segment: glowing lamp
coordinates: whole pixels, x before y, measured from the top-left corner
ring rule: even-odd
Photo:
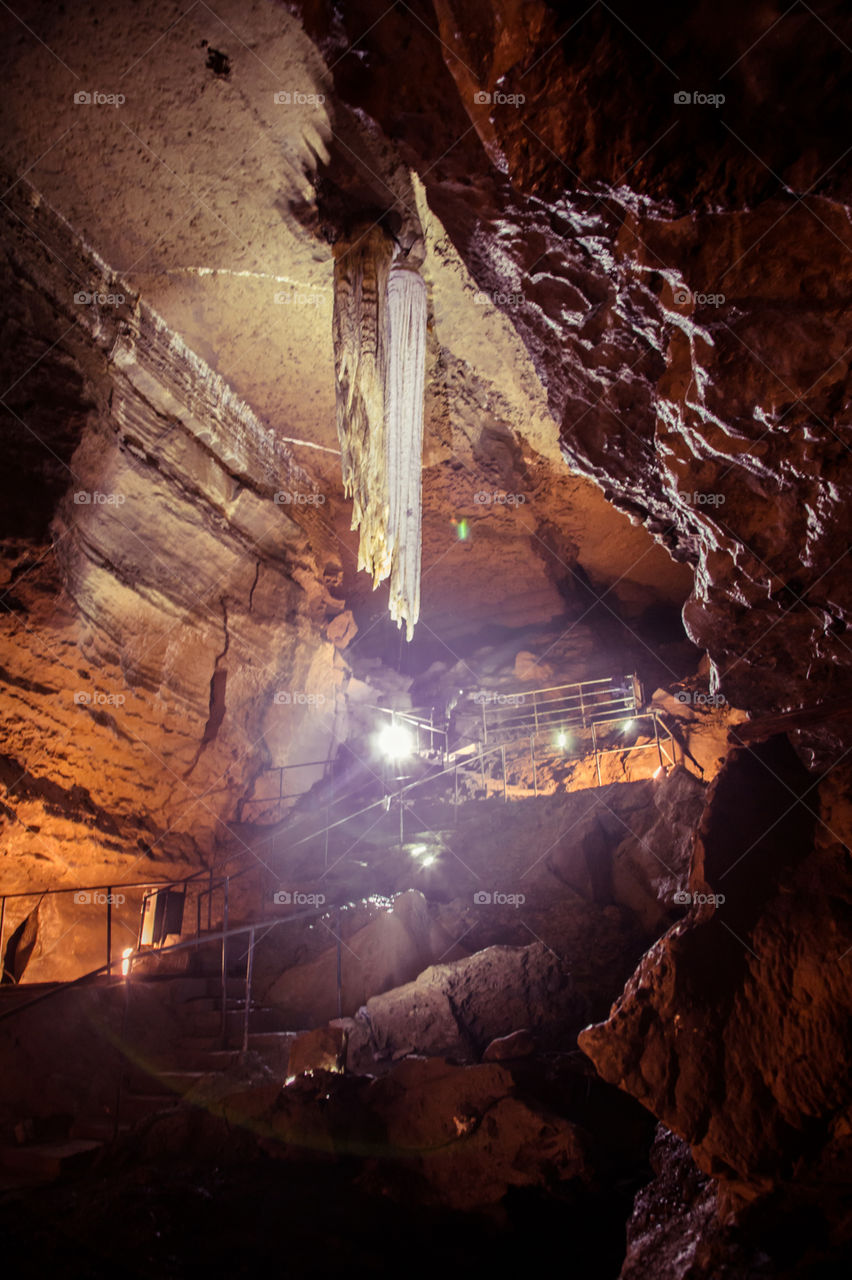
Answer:
[[[377,744],[380,751],[387,759],[396,760],[410,756],[413,752],[414,744],[413,736],[403,725],[392,723],[381,730],[377,737]]]
[[[129,976],[130,970],[130,958],[133,953],[133,947],[128,947],[122,951],[122,957],[121,972],[122,976]]]

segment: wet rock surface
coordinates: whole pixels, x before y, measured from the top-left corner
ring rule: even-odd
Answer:
[[[848,1269],[850,1156],[849,574],[849,172],[845,116],[852,27],[839,3],[752,9],[704,0],[690,8],[432,0],[197,6],[179,17],[159,0],[120,14],[98,0],[85,11],[39,5],[0,16],[9,128],[3,151],[3,467],[0,471],[0,682],[7,711],[0,753],[0,865],[6,890],[183,875],[235,849],[266,857],[281,833],[271,825],[294,801],[273,766],[328,757],[379,692],[404,706],[452,695],[457,680],[502,689],[636,667],[693,772],[641,781],[625,748],[604,766],[553,759],[537,774],[523,751],[462,790],[478,817],[415,804],[408,835],[431,855],[412,871],[404,833],[364,830],[279,860],[234,891],[234,919],[263,903],[278,873],[315,888],[332,856],[328,913],[259,953],[258,992],[312,1034],[297,1082],[281,1091],[286,1054],[199,1081],[187,1105],[143,1123],[82,1180],[0,1202],[8,1244],[43,1273],[178,1276],[297,1263],[307,1274],[370,1273],[545,1269],[558,1241],[566,1265],[589,1277],[829,1277]],[[332,250],[365,216],[423,255],[429,302],[424,498],[424,625],[405,651],[356,563],[334,440],[330,289]],[[103,956],[100,904],[10,898],[3,947],[11,978],[73,977]],[[102,1111],[97,1045],[117,1035],[117,1009],[91,1010],[95,1041],[68,1053],[40,1100],[32,1098],[51,1040],[1,1037],[11,1080],[3,1124],[39,1133],[87,1071]],[[127,111],[74,102],[77,87],[122,83]],[[134,937],[135,899],[113,921]],[[534,804],[537,787],[576,795]]]
[[[726,1204],[734,1207],[778,1198],[810,1214],[816,1169],[849,1167],[849,1006],[846,973],[852,940],[848,932],[848,798],[848,780],[840,768],[818,783],[806,772],[785,738],[773,738],[756,748],[736,750],[712,785],[696,846],[689,886],[690,912],[648,951],[605,1022],[582,1032],[578,1041],[604,1078],[633,1094],[689,1144],[698,1167],[718,1180]],[[826,1223],[835,1221],[834,1190],[824,1188]]]

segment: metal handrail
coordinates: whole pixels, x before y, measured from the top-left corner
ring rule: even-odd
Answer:
[[[480,704],[482,723],[482,741],[487,743],[490,729],[492,735],[520,734],[525,727],[539,734],[542,725],[588,728],[592,718],[601,719],[605,708],[609,710],[606,718],[615,719],[640,709],[640,690],[636,675],[625,677],[607,677],[532,690],[522,690],[503,694],[504,702],[499,704],[500,694],[474,697]],[[498,700],[498,704],[488,706],[491,696]],[[545,697],[549,694],[562,695],[557,697]],[[631,688],[625,691],[629,681]]]
[[[159,949],[155,954],[159,955],[192,949],[218,941],[222,942],[224,956],[226,939],[245,933],[250,933],[250,944],[253,951],[256,930],[271,928],[309,918],[318,918],[327,913],[326,910],[311,909],[280,917],[273,917],[211,932]],[[109,976],[109,966],[104,964],[70,981],[59,983],[29,1000],[10,1009],[0,1011],[0,1022],[61,993],[82,985],[104,974]],[[130,980],[133,962],[153,953],[148,950],[137,949],[126,959],[128,963],[128,973],[117,979],[115,985]],[[250,1003],[250,990],[246,1008]]]
[[[602,722],[600,713],[603,708],[621,701],[614,698],[605,703],[584,702],[584,694],[593,699],[600,693],[608,691],[596,686],[614,686],[615,677],[603,677],[598,679],[530,691],[524,695],[533,697],[533,718],[509,716],[497,726],[516,735],[514,740],[529,736],[533,767],[535,795],[538,793],[534,747],[534,741],[542,732],[542,725],[553,728],[553,717],[559,718],[562,704],[579,700],[583,728],[587,728],[588,712]],[[0,894],[0,953],[2,953],[3,928],[6,898],[37,897],[52,893],[107,891],[107,936],[108,958],[104,969],[110,974],[112,965],[111,946],[111,895],[115,889],[140,888],[151,890],[183,885],[185,893],[189,884],[206,877],[209,881],[208,886],[200,891],[196,905],[197,927],[200,934],[202,898],[208,896],[208,928],[212,919],[212,896],[215,889],[225,886],[227,914],[227,886],[229,879],[241,876],[252,869],[252,864],[214,882],[214,872],[253,851],[247,849],[229,854],[218,863],[180,878],[85,886],[72,886]],[[453,753],[452,763],[439,771],[416,780],[399,789],[395,796],[400,805],[401,839],[403,807],[408,794],[417,788],[433,783],[452,773],[454,777],[454,803],[458,805],[458,774],[460,769],[475,767],[480,770],[485,787],[484,760],[497,752],[501,751],[504,799],[508,799],[505,750],[512,742],[505,742],[486,748],[484,736],[482,743],[468,743],[471,755],[461,760],[459,751]],[[295,841],[292,847],[300,846],[387,803],[387,796],[342,817]],[[549,693],[563,693],[566,689],[579,691],[559,699],[546,700],[544,708],[536,703],[537,695]],[[327,760],[273,767],[283,779],[283,770],[327,763]],[[446,732],[422,721],[422,727],[431,733],[443,734],[445,742],[442,758],[447,759],[452,754],[446,751]],[[372,708],[419,724],[416,716],[386,708]],[[632,704],[622,709],[636,713],[637,686],[635,677],[630,677],[634,681]],[[561,723],[569,729],[577,724],[567,721],[563,712]],[[595,747],[595,755],[600,782],[598,752]],[[485,724],[485,708],[483,704],[483,728]],[[529,735],[521,729],[533,729]]]

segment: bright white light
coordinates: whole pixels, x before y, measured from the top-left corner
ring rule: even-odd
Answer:
[[[424,866],[429,866],[433,864],[436,860],[435,855],[429,854],[422,858],[421,865]]]
[[[133,947],[128,947],[122,951],[122,959],[121,972],[122,976],[128,976],[130,971],[130,958],[133,953]]]
[[[427,846],[424,844],[418,844],[411,848],[410,852],[412,857],[419,857],[427,852]]]
[[[634,727],[635,723],[634,719],[630,719],[625,722],[623,727],[624,731],[628,731]]]
[[[383,728],[377,736],[377,744],[381,753],[389,759],[396,760],[411,756],[415,743],[412,735],[403,725],[392,723]]]
[[[567,746],[568,740],[568,736],[566,732],[562,731],[557,734],[557,745],[559,748],[563,748]]]
[[[665,771],[664,766],[660,765],[655,771],[653,775],[655,779],[660,777]]]

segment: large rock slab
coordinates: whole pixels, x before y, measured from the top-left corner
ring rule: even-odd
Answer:
[[[585,1006],[572,985],[570,974],[562,961],[541,942],[525,947],[492,946],[465,960],[428,968],[413,982],[367,1001],[366,1010],[374,1051],[378,1057],[415,1053],[446,1055],[463,1061],[477,1058],[492,1040],[529,1027],[544,1044],[567,1041],[582,1019]]]

